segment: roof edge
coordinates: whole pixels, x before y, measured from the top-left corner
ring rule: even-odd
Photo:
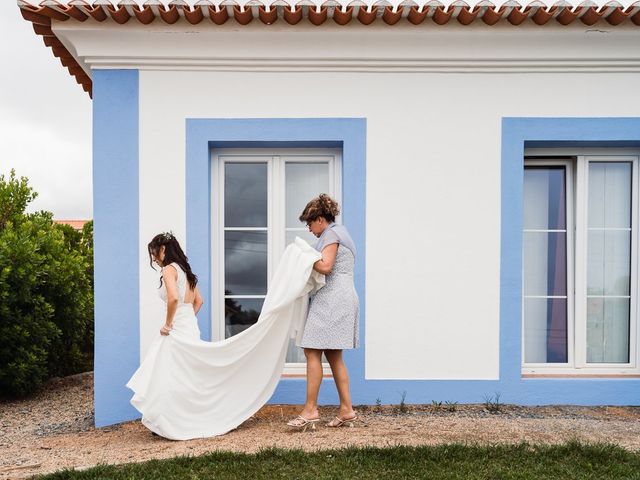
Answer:
[[[361,0],[354,0],[344,5],[334,0],[327,0],[318,5],[309,0],[300,0],[295,5],[282,0],[276,0],[269,4],[256,0],[250,0],[242,5],[233,0],[224,0],[216,4],[208,0],[199,0],[194,5],[182,0],[172,0],[166,5],[159,0],[147,0],[141,5],[134,0],[121,0],[115,5],[108,0],[96,0],[92,3],[82,0],[72,0],[65,4],[52,0],[45,0],[36,5],[26,0],[16,0],[24,19],[32,23],[35,33],[42,36],[45,44],[88,94],[92,97],[92,80],[51,29],[52,21],[103,22],[109,19],[120,25],[132,21],[144,25],[159,22],[170,25],[179,22],[195,25],[203,22],[218,25],[233,21],[243,26],[255,21],[268,26],[278,21],[294,25],[304,20],[316,26],[332,21],[341,26],[356,23],[367,25],[377,22],[392,26],[402,21],[417,25],[431,21],[440,26],[454,21],[465,26],[475,22],[491,26],[501,22],[517,26],[526,22],[541,26],[553,21],[563,26],[576,22],[589,26],[605,21],[610,27],[625,24],[640,26],[640,0],[625,7],[620,2],[612,1],[600,6],[588,0],[574,6],[561,0],[549,6],[538,0],[522,5],[512,0],[497,6],[487,0],[482,0],[472,5],[459,0],[447,4],[432,0],[419,5],[412,0],[403,0],[398,6],[382,0],[370,5]]]

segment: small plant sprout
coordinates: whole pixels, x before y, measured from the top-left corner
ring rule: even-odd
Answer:
[[[440,411],[442,407],[442,401],[440,401],[432,400],[431,405],[432,405],[432,409],[436,412]]]
[[[455,412],[457,409],[458,402],[456,401],[450,401],[446,400],[445,403],[447,411],[451,412]]]
[[[399,409],[400,413],[404,413],[403,414],[408,412],[408,410],[407,406],[405,402],[407,392],[405,391],[404,390],[401,396],[401,400],[399,405]]]
[[[485,409],[489,412],[495,414],[500,413],[502,408],[502,404],[500,402],[500,396],[501,396],[499,392],[495,392],[495,396],[489,395],[484,396],[485,402],[484,400]]]

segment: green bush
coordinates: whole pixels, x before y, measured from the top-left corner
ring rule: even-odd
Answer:
[[[17,179],[13,170],[8,180],[0,175],[0,392],[12,396],[23,396],[37,390],[47,378],[86,371],[92,369],[93,349],[93,305],[92,226],[89,222],[81,233],[68,226],[54,223],[50,212],[25,213],[26,206],[38,195],[28,186],[27,178]]]

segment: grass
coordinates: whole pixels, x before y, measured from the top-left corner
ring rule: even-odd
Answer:
[[[311,453],[298,450],[269,449],[253,454],[218,452],[196,457],[183,457],[117,466],[100,466],[80,472],[68,470],[37,478],[42,480],[67,479],[248,479],[384,479],[533,479],[537,480],[548,479],[640,479],[640,453],[632,453],[617,446],[602,444],[587,445],[575,442],[560,445],[542,446],[525,444],[513,445],[479,446],[455,444],[434,446],[374,448],[370,447],[320,451]]]

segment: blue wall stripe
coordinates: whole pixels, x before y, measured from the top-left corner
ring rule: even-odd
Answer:
[[[92,74],[93,84],[93,183],[94,229],[95,315],[95,365],[94,370],[95,422],[98,427],[140,417],[138,413],[128,402],[133,393],[124,386],[139,364],[139,232],[138,193],[139,189],[138,134],[139,110],[138,95],[139,83],[137,70],[94,70]]]

